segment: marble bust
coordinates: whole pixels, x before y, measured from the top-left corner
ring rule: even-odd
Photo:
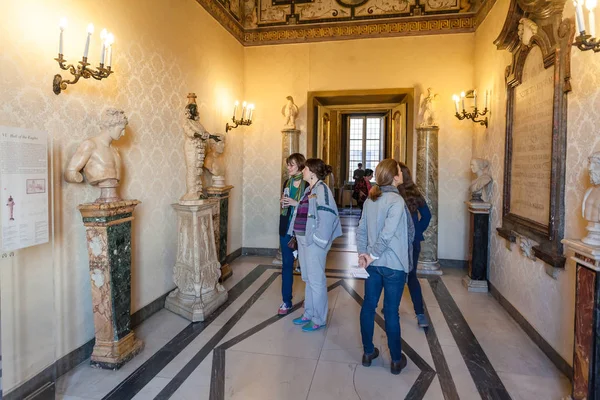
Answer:
[[[518,29],[518,35],[522,43],[527,46],[531,45],[531,40],[533,36],[537,34],[538,30],[537,24],[531,20],[526,18],[521,18],[519,22]]]
[[[283,107],[281,113],[285,117],[284,130],[291,130],[296,129],[295,121],[299,111],[298,107],[294,103],[292,96],[286,96],[287,102]]]
[[[438,94],[432,94],[432,88],[427,88],[427,96],[423,93],[421,93],[419,105],[420,105],[419,114],[419,127],[429,127],[438,126],[435,111],[435,101],[437,100]]]
[[[225,147],[225,140],[226,138],[224,134],[215,134],[220,140],[209,139],[209,150],[205,160],[204,167],[212,177],[212,187],[221,187],[225,186],[224,182],[225,168],[225,161],[223,155]]]
[[[485,190],[492,181],[492,178],[488,170],[489,166],[489,162],[487,160],[480,158],[475,158],[471,160],[471,168],[472,172],[477,176],[471,183],[469,188],[471,195],[471,201],[488,201],[487,194]]]
[[[121,161],[118,151],[112,146],[112,142],[123,136],[128,121],[122,109],[108,108],[102,115],[100,123],[101,134],[81,143],[69,162],[64,175],[66,182],[79,183],[83,182],[83,174],[90,185],[101,187],[101,196],[94,202],[101,203],[117,201],[121,200],[116,191],[121,177]]]
[[[581,241],[587,244],[595,246],[600,246],[600,152],[594,152],[588,159],[589,175],[592,186],[585,193],[582,205],[582,216],[588,223],[586,228],[588,231],[588,235]]]

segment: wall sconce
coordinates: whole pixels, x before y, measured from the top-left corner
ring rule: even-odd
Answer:
[[[63,58],[63,33],[67,25],[67,20],[63,17],[60,21],[59,53],[57,58],[55,58],[62,70],[67,70],[75,77],[71,80],[64,80],[60,74],[55,75],[53,81],[53,91],[57,96],[63,90],[67,90],[67,84],[75,84],[82,76],[85,80],[91,77],[97,80],[100,80],[107,77],[115,71],[111,71],[112,55],[112,45],[114,42],[114,36],[105,29],[101,32],[102,47],[101,54],[101,59],[99,65],[95,70],[89,69],[88,56],[91,36],[94,31],[94,26],[90,23],[87,29],[87,36],[83,55],[82,59],[76,67],[71,64],[66,66],[66,59]],[[106,58],[106,69],[104,64]]]
[[[576,28],[579,35],[576,37],[574,45],[583,51],[592,50],[595,52],[600,52],[600,42],[595,36],[595,19],[594,10],[597,4],[597,0],[586,0],[585,5],[588,11],[589,34],[587,34],[583,11],[583,0],[575,0],[574,2],[576,18]]]
[[[455,103],[456,116],[459,120],[470,119],[475,123],[488,127],[488,118],[482,119],[476,119],[479,117],[486,115],[488,112],[488,92],[486,89],[485,104],[484,109],[481,113],[477,107],[477,94],[476,90],[472,90],[465,92],[461,92],[460,99],[458,95],[453,95],[452,99]],[[474,108],[473,112],[467,112],[465,106],[465,98],[474,98]],[[459,100],[462,100],[462,113],[459,112]]]
[[[232,120],[235,125],[229,125],[229,123],[226,124],[226,132],[232,129],[236,128],[240,125],[245,125],[249,126],[252,122],[252,117],[254,108],[255,108],[253,104],[246,105],[248,104],[243,101],[242,108],[242,112],[241,119],[236,119],[236,114],[239,103],[237,100],[234,105],[234,108]],[[248,116],[246,119],[246,113],[248,110]]]

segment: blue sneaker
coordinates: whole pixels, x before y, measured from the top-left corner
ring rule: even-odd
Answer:
[[[425,328],[429,326],[429,323],[427,318],[425,314],[418,314],[417,316],[418,326],[422,328]]]
[[[326,326],[326,324],[320,325],[316,324],[311,321],[310,321],[302,327],[302,331],[307,332],[311,332],[316,331]]]
[[[309,318],[305,318],[304,315],[300,317],[293,320],[293,323],[296,325],[304,325],[309,322],[310,322],[310,320]]]

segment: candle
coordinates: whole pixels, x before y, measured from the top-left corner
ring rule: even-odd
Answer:
[[[453,101],[455,104],[455,108],[457,115],[459,112],[459,99],[457,95],[453,95],[452,97]]]
[[[239,101],[236,100],[234,104],[233,116],[233,120],[235,120],[237,108],[239,104]]]
[[[244,101],[242,105],[242,114],[241,118],[242,122],[244,120],[247,106],[247,103]]]
[[[576,16],[577,24],[579,31],[580,32],[586,31],[585,30],[585,25],[584,21],[582,4],[582,0],[575,0]]]
[[[461,96],[460,94],[462,101],[462,106],[464,112],[465,110],[465,92],[461,92]]]
[[[473,90],[474,102],[474,108],[477,109],[477,94],[476,90]]]
[[[59,54],[64,54],[63,51],[63,32],[67,25],[67,22],[66,17],[62,17],[60,20],[59,25],[60,30],[59,45]]]
[[[101,32],[100,37],[102,42],[101,55],[100,60],[100,64],[103,65],[105,60],[106,46],[106,41],[108,34],[106,29],[103,29]]]
[[[248,119],[250,123],[252,120],[252,116],[254,108],[254,106],[255,105],[251,104],[249,106],[249,114]]]
[[[487,110],[488,106],[488,90],[486,90],[485,103],[485,110]]]
[[[597,4],[597,0],[586,0],[586,7],[589,11],[588,16],[589,28],[589,32],[593,39],[594,37],[595,39],[595,21],[594,8],[595,10]]]
[[[87,28],[87,35],[85,47],[83,57],[85,58],[89,57],[88,56],[90,41],[91,36],[94,30],[94,28],[93,24],[90,23]]]
[[[112,33],[108,33],[106,41],[107,51],[107,67],[110,67],[112,64],[112,45],[114,42],[114,37]]]

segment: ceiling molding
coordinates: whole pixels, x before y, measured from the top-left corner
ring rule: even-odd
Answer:
[[[474,32],[485,18],[497,0],[485,0],[477,12],[468,12],[448,14],[439,14],[363,20],[357,20],[345,22],[334,22],[303,24],[293,24],[253,28],[244,28],[242,10],[236,7],[237,15],[231,11],[231,0],[195,0],[205,9],[228,31],[244,46],[251,46],[328,41],[406,36],[446,34]]]

